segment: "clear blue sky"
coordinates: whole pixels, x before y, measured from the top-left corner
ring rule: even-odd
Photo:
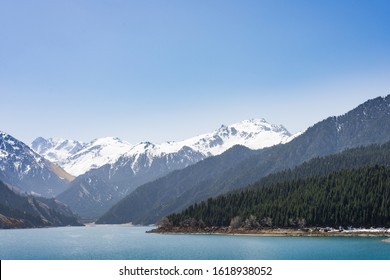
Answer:
[[[264,118],[271,123],[282,124],[293,133],[302,130],[328,116],[342,114],[368,99],[390,94],[390,1],[298,1],[258,0],[254,1],[204,0],[183,1],[77,0],[58,0],[36,1],[0,0],[0,129],[28,143],[37,136],[70,138],[86,141],[105,136],[117,136],[132,143],[148,140],[157,143],[169,140],[179,140],[212,130],[223,124],[230,124],[247,118]]]

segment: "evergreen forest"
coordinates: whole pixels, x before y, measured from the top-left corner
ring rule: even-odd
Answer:
[[[169,215],[164,224],[176,227],[243,227],[247,228],[278,227],[300,228],[309,227],[390,227],[390,167],[375,165],[356,168],[344,169],[330,173],[326,175],[304,176],[300,177],[290,170],[273,175],[255,184],[244,190],[233,192],[192,205],[180,213]],[[284,182],[283,178],[294,178]]]

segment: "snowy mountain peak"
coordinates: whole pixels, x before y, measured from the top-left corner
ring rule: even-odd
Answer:
[[[103,165],[115,162],[119,157],[131,149],[132,145],[116,137],[108,137],[98,138],[88,143],[73,140],[58,138],[49,138],[47,139],[39,137],[31,143],[31,147],[34,151],[43,156],[50,161],[58,164],[59,165],[72,175],[77,176],[82,174],[92,169],[101,167]]]
[[[193,138],[191,139],[196,141],[191,145],[187,145],[198,151],[212,155],[218,155],[237,144],[242,145],[252,149],[258,149],[274,145],[285,142],[287,138],[292,135],[282,126],[270,124],[264,119],[249,119],[228,126],[223,125],[216,131]]]
[[[8,134],[0,130],[0,137],[2,138]]]
[[[52,162],[54,162],[60,165],[64,164],[68,158],[79,151],[83,147],[84,143],[78,141],[59,138],[50,138],[46,139],[39,137],[32,142],[30,146],[34,151],[47,159]]]
[[[148,153],[148,157],[159,157],[170,154],[177,153],[185,147],[192,150],[197,153],[203,154],[204,157],[220,154],[235,145],[243,145],[253,149],[259,149],[281,143],[286,143],[291,135],[283,126],[270,124],[263,119],[252,119],[239,122],[229,126],[222,125],[216,130],[210,133],[204,134],[178,142],[171,141],[155,145],[149,142],[142,142],[132,147],[124,156],[132,157],[138,154]]]
[[[18,188],[23,191],[48,196],[56,195],[66,183],[66,182],[56,174],[64,171],[57,166],[53,165],[31,149],[27,145],[4,132],[0,132],[0,179],[10,185]]]
[[[146,142],[141,142],[135,146],[142,146],[146,148],[154,147],[156,145],[148,141],[144,141]]]
[[[114,164],[120,157],[122,162],[137,161],[144,160],[142,166],[150,166],[156,158],[161,158],[166,156],[181,153],[182,156],[191,157],[191,154],[196,155],[197,160],[222,153],[235,145],[242,145],[252,149],[258,149],[289,141],[290,133],[282,126],[270,124],[264,119],[249,119],[228,126],[224,125],[212,132],[204,134],[181,141],[176,142],[172,141],[159,144],[154,144],[150,142],[143,142],[133,145],[116,137],[107,137],[95,139],[89,143],[85,144],[75,141],[63,139],[59,140],[38,138],[33,142],[32,147],[39,153],[49,159],[59,164],[69,173],[76,176],[83,174],[91,169],[95,169],[107,164]],[[182,162],[193,163],[189,159]],[[60,147],[66,148],[62,152]],[[139,168],[134,168],[133,171],[139,170]]]
[[[35,159],[37,163],[41,163],[44,161],[43,160],[39,155],[34,153],[27,145],[8,134],[4,132],[0,132],[0,158],[11,158],[17,160],[27,155]],[[18,165],[18,167],[20,166],[18,163],[14,163],[14,165]]]
[[[99,138],[95,139],[88,144],[86,144],[92,146],[103,145],[107,146],[110,145],[130,145],[128,142],[124,141],[117,137],[102,137],[104,138]]]
[[[257,133],[263,131],[269,131],[280,132],[286,135],[291,136],[291,134],[281,125],[277,125],[268,123],[265,119],[261,118],[263,119],[253,119],[245,120],[235,124],[233,124],[229,127],[233,127],[240,131],[251,132],[255,132]]]
[[[124,154],[132,148],[132,145],[127,142],[115,137],[105,137],[96,139],[89,143],[83,145],[81,149],[69,157],[67,159],[62,165],[65,170],[71,174],[77,176],[83,174],[88,171],[92,169],[98,168],[104,165],[113,163],[117,161],[120,156]]]

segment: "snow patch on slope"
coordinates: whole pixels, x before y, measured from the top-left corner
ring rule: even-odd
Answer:
[[[67,159],[79,151],[83,147],[84,143],[78,141],[59,138],[52,138],[46,139],[39,137],[33,141],[30,146],[34,151],[44,157],[48,160],[57,164],[62,165],[66,163]]]
[[[83,174],[88,171],[92,169],[98,168],[106,164],[111,164],[117,161],[119,157],[131,149],[132,145],[125,141],[120,140],[119,138],[110,137],[106,137],[97,139],[83,146],[79,151],[68,158],[62,166],[66,171],[73,175],[77,176]]]

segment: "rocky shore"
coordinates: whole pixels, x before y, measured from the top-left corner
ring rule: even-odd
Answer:
[[[236,235],[272,236],[379,236],[390,237],[390,229],[382,228],[362,228],[336,229],[328,227],[324,228],[318,228],[320,227],[299,229],[291,228],[270,228],[254,229],[242,228],[220,227],[192,228],[184,227],[186,228],[174,227],[172,228],[158,228],[148,231],[148,233],[173,234],[213,234]],[[385,240],[386,242],[390,242],[390,238]]]

